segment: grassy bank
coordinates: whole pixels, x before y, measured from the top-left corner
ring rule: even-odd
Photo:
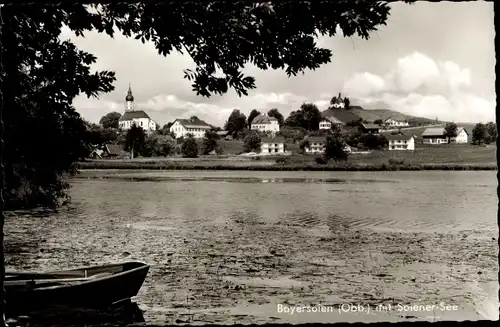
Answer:
[[[82,162],[77,164],[77,169],[133,169],[156,170],[245,170],[268,171],[407,171],[430,170],[497,170],[497,165],[471,164],[403,164],[395,162],[378,164],[329,163],[324,165],[313,163],[277,163],[262,161],[256,161],[234,162],[228,161],[224,162],[220,161],[162,161],[150,162],[144,161],[140,162],[98,161]]]

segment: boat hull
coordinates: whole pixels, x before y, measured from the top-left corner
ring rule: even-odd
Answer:
[[[62,283],[58,285],[40,286],[32,287],[25,285],[10,285],[8,280],[5,285],[7,308],[7,312],[15,312],[34,309],[44,308],[48,306],[65,306],[91,308],[101,308],[109,306],[120,301],[124,301],[137,295],[147,275],[149,269],[148,265],[137,262],[122,264],[123,271],[100,278],[90,278],[87,280],[76,283]],[[89,272],[100,269],[104,271],[106,267],[91,267],[86,269]],[[76,272],[83,271],[83,267],[82,269],[69,270],[68,272]],[[118,267],[118,265],[108,266],[111,267]],[[50,272],[45,275],[50,277]],[[57,278],[53,280],[57,283]]]

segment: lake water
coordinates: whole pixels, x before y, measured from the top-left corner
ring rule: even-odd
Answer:
[[[270,322],[280,319],[270,306],[286,299],[339,302],[359,297],[360,289],[348,284],[336,283],[337,291],[324,287],[332,268],[318,268],[316,262],[335,259],[337,263],[329,263],[339,268],[341,259],[349,268],[345,272],[360,274],[370,283],[379,285],[373,276],[384,267],[394,276],[393,284],[401,282],[407,292],[414,292],[424,286],[407,286],[405,277],[418,273],[420,267],[410,268],[404,259],[423,264],[456,263],[457,280],[464,280],[479,289],[496,281],[496,248],[492,238],[498,234],[497,219],[496,172],[436,171],[402,172],[298,172],[218,171],[107,171],[86,171],[71,180],[71,204],[57,213],[37,219],[25,216],[8,219],[6,227],[7,243],[31,238],[33,244],[21,244],[23,250],[14,255],[7,255],[7,265],[24,269],[42,269],[134,259],[152,263],[152,270],[137,300],[151,322],[173,322],[185,313],[190,322]],[[433,300],[462,297],[462,305],[470,292],[451,287],[442,274],[428,282],[437,288],[446,286],[450,289]],[[480,265],[473,263],[469,264],[463,251],[474,245],[484,263],[480,277],[469,278],[466,269],[475,269]],[[401,257],[406,273],[397,273],[395,247],[413,249],[412,241],[423,244]],[[408,298],[387,285],[384,292],[403,301]],[[260,271],[261,286],[255,286],[251,269]],[[366,255],[352,251],[370,251],[370,261],[364,262]],[[292,291],[295,282],[302,285],[302,292]],[[308,282],[313,289],[306,293],[303,289]],[[495,303],[486,315],[496,313]],[[335,238],[337,243],[328,245],[322,244]],[[324,270],[321,281],[315,274]],[[209,290],[216,285],[225,291]],[[350,317],[348,321],[365,320]],[[303,323],[316,318],[303,318]],[[272,253],[267,258],[262,251]],[[340,297],[332,300],[333,293]],[[366,297],[356,299],[367,302]],[[199,316],[193,320],[194,311]],[[482,292],[487,295],[495,290]],[[316,272],[309,271],[315,265]]]

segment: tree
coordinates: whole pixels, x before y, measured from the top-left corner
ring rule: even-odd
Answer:
[[[247,124],[249,129],[251,128],[251,124],[254,118],[260,115],[261,114],[259,110],[253,109],[250,113],[247,120]]]
[[[61,26],[65,25],[79,37],[87,31],[95,30],[112,36],[117,31],[125,36],[152,42],[160,55],[168,56],[172,50],[188,52],[196,64],[195,71],[185,70],[185,78],[192,81],[193,90],[199,95],[225,94],[231,87],[240,95],[248,95],[247,90],[256,88],[254,78],[241,73],[246,64],[251,62],[261,69],[284,69],[289,77],[310,69],[315,69],[330,61],[331,50],[319,48],[313,37],[317,35],[335,35],[339,26],[347,37],[357,34],[366,39],[380,25],[385,24],[389,14],[389,4],[384,2],[282,2],[255,3],[251,2],[170,2],[156,3],[107,3],[90,5],[63,3],[55,5],[35,4],[25,5],[7,4],[2,7],[3,82],[2,87],[5,125],[3,154],[5,177],[4,203],[10,207],[15,203],[26,208],[40,206],[56,207],[60,199],[65,197],[67,184],[64,180],[65,174],[74,174],[73,164],[87,151],[85,125],[72,105],[73,100],[80,92],[93,97],[113,90],[114,72],[91,72],[90,67],[96,60],[93,55],[79,50],[69,41],[60,41]],[[26,140],[22,135],[27,128],[39,138]]]
[[[344,108],[346,109],[350,109],[350,99],[347,97],[345,97],[343,101],[344,103]]]
[[[485,140],[487,143],[492,143],[496,142],[497,136],[497,127],[495,123],[493,122],[488,122],[485,126],[486,131],[486,135]]]
[[[326,160],[332,159],[335,161],[346,161],[348,158],[348,154],[345,148],[345,143],[343,139],[339,137],[335,136],[327,136],[326,139],[325,149],[324,156]]]
[[[116,143],[118,140],[118,135],[116,130],[112,128],[104,128],[99,125],[86,122],[88,135],[87,138],[89,145],[94,146],[101,146],[107,143]]]
[[[194,158],[198,157],[198,145],[195,138],[191,135],[187,135],[189,136],[185,137],[181,146],[181,154],[185,157],[190,158]]]
[[[487,137],[487,129],[485,124],[481,123],[477,123],[474,128],[472,132],[472,140],[474,144],[481,145],[481,141],[484,141]]]
[[[456,124],[454,123],[447,123],[444,128],[444,136],[448,138],[448,143],[451,143],[451,138],[456,137],[458,134],[458,128]]]
[[[218,142],[220,138],[216,131],[206,131],[203,140],[203,154],[206,155],[215,150],[218,148]]]
[[[200,121],[200,120],[196,115],[192,115],[194,116],[191,116],[189,120],[192,122]]]
[[[382,148],[389,143],[386,137],[382,135],[367,134],[363,134],[359,139],[359,140],[363,145],[365,148],[372,149],[377,149]]]
[[[373,123],[377,125],[383,125],[384,123],[382,119],[376,119]]]
[[[246,136],[244,140],[244,151],[247,152],[258,151],[260,148],[261,143],[261,139],[260,134],[254,131],[250,131]]]
[[[119,126],[119,120],[121,116],[121,114],[117,112],[110,112],[102,117],[99,122],[100,125],[105,128],[118,128]]]
[[[301,127],[305,129],[310,131],[319,129],[319,123],[322,119],[321,114],[318,108],[315,104],[311,103],[303,103],[298,111],[292,111],[289,117],[285,120],[284,125],[291,127]]]
[[[269,117],[273,117],[277,119],[280,127],[283,126],[284,121],[284,117],[283,116],[278,110],[279,109],[274,108],[268,111],[268,115]]]
[[[310,143],[308,138],[303,139],[300,143],[299,146],[299,147],[302,153],[305,153],[306,152],[306,148],[309,148],[310,147]]]
[[[225,125],[224,129],[231,133],[235,138],[237,137],[238,133],[242,131],[245,127],[246,123],[246,116],[237,109],[234,109],[231,113]]]
[[[134,158],[143,153],[145,149],[146,137],[145,131],[140,127],[136,126],[135,122],[127,132],[126,139],[125,150],[131,152],[131,158]]]
[[[172,154],[175,148],[175,141],[172,137],[164,135],[158,134],[150,134],[146,139],[145,145],[143,153],[144,156],[155,156],[153,157],[166,156]]]

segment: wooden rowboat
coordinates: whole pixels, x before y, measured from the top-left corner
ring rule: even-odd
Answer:
[[[56,305],[93,308],[99,308],[106,307],[119,302],[128,300],[138,293],[147,275],[149,268],[147,264],[140,262],[126,262],[126,263],[80,268],[68,270],[49,272],[26,272],[6,271],[5,283],[7,310],[32,309]]]

